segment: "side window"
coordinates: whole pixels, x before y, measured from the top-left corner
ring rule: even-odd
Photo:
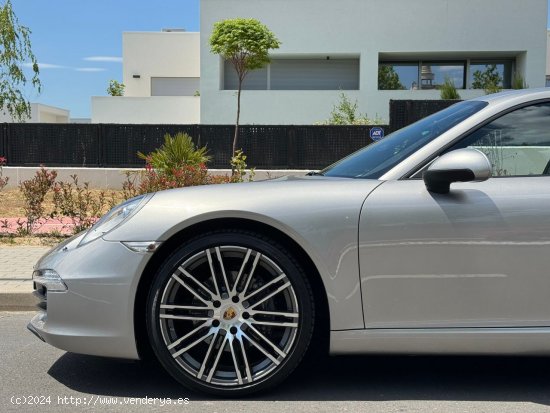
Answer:
[[[462,148],[475,148],[485,153],[492,165],[493,176],[515,176],[538,175],[550,175],[550,103],[543,103],[521,108],[504,115],[479,129],[452,147],[450,150]]]

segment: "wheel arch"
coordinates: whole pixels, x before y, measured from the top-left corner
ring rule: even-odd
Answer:
[[[148,360],[154,357],[147,334],[145,321],[146,317],[146,302],[148,293],[157,269],[176,247],[186,240],[199,233],[223,229],[237,229],[253,231],[269,236],[289,250],[302,266],[309,279],[314,294],[316,309],[314,336],[321,345],[321,351],[328,353],[328,348],[330,332],[330,314],[325,287],[318,269],[309,255],[296,241],[280,230],[268,224],[244,218],[217,218],[196,223],[180,230],[165,241],[148,262],[141,275],[135,295],[133,316],[135,341],[140,359]]]

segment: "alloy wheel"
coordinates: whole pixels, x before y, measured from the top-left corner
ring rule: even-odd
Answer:
[[[233,245],[217,245],[204,249],[185,259],[172,269],[161,292],[157,317],[162,340],[172,359],[189,375],[206,384],[230,388],[253,384],[276,370],[290,354],[295,343],[301,320],[300,310],[294,286],[287,274],[270,258],[256,249]]]

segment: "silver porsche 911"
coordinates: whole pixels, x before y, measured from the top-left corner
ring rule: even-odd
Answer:
[[[255,183],[207,186],[165,191],[134,198],[114,208],[89,230],[57,246],[37,263],[33,276],[41,309],[28,326],[43,341],[70,352],[133,359],[153,353],[167,371],[184,385],[207,393],[225,396],[247,394],[269,388],[285,379],[300,363],[307,351],[328,340],[331,354],[371,353],[550,354],[550,89],[506,92],[458,103],[395,133],[316,173]]]

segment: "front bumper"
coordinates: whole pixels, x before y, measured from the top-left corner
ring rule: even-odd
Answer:
[[[67,286],[67,291],[59,292],[44,292],[37,284],[42,303],[38,306],[41,310],[30,322],[28,328],[42,340],[58,348],[71,352],[93,355],[134,359],[139,359],[135,340],[134,327],[134,300],[140,276],[152,254],[135,252],[118,242],[106,241],[100,238],[78,247],[82,234],[55,248],[39,260],[35,267],[36,270],[55,270]]]

